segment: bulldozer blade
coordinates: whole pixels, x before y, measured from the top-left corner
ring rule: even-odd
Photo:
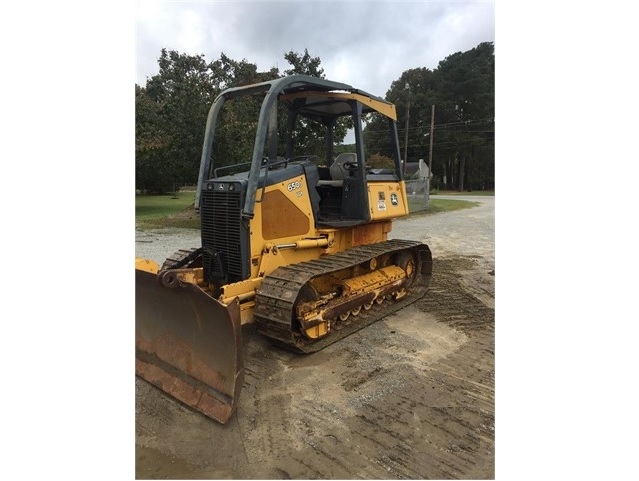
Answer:
[[[190,284],[168,288],[160,284],[155,273],[136,268],[136,374],[180,401],[209,417],[223,424],[227,422],[233,413],[238,401],[244,378],[239,300],[226,306],[208,295],[197,286]]]

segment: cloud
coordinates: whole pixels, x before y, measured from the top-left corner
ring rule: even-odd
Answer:
[[[436,68],[439,62],[452,53],[468,50],[485,41],[495,41],[494,3],[490,1],[406,1],[389,0],[369,1],[245,1],[174,2],[139,2],[136,14],[136,82],[143,85],[147,78],[157,73],[157,60],[163,47],[192,55],[203,54],[209,62],[217,59],[222,52],[234,60],[245,60],[257,64],[259,71],[276,66],[282,71],[290,67],[283,55],[291,50],[302,54],[306,48],[312,56],[319,57],[327,78],[344,82],[383,97],[392,83],[406,70],[419,67]]]

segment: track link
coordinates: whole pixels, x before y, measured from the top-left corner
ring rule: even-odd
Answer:
[[[185,267],[191,267],[198,258],[201,252],[202,248],[190,248],[188,249],[181,249],[175,252],[169,257],[165,260],[160,270],[171,269],[175,269]]]
[[[432,256],[428,246],[419,242],[395,239],[365,246],[359,246],[317,259],[289,266],[280,267],[264,278],[263,282],[256,295],[254,317],[258,327],[258,331],[272,342],[293,351],[304,353],[316,352],[366,326],[416,301],[425,294],[432,272]],[[406,295],[400,299],[387,301],[380,304],[374,303],[368,310],[362,309],[358,315],[345,321],[334,320],[327,336],[316,340],[311,340],[302,335],[295,321],[295,307],[300,292],[312,279],[348,269],[352,269],[380,256],[395,255],[405,251],[411,251],[417,260],[417,267],[414,280]]]

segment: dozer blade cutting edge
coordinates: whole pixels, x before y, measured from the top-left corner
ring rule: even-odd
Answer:
[[[208,295],[197,286],[189,284],[170,288],[162,286],[152,268],[148,270],[139,269],[136,261],[136,374],[172,396],[220,423],[226,423],[233,413],[238,401],[244,378],[239,301],[226,306]]]

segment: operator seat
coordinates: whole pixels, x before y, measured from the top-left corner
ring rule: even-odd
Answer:
[[[349,170],[343,164],[347,162],[357,163],[357,154],[353,153],[340,153],[335,159],[329,168],[331,180],[319,180],[317,186],[326,185],[336,187],[343,187],[343,180],[349,176]]]

